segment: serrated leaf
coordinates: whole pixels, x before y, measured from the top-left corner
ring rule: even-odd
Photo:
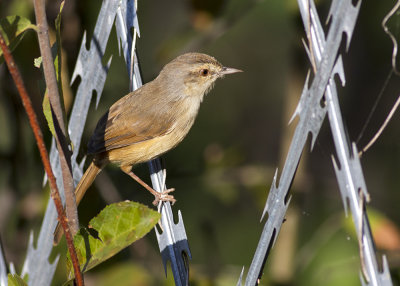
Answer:
[[[145,235],[154,227],[160,218],[160,214],[156,211],[151,209],[144,205],[135,202],[125,201],[109,205],[105,208],[94,218],[90,221],[89,226],[98,232],[98,239],[89,234],[88,229],[82,229],[74,238],[74,242],[80,266],[83,272],[85,272],[101,263],[116,254],[120,251]],[[71,279],[73,274],[72,265],[69,254],[67,256],[67,267]]]
[[[10,16],[0,19],[0,32],[2,34],[7,45],[10,49],[12,52],[19,43],[23,37],[24,33],[30,29],[37,30],[36,26],[27,19],[26,18],[14,15],[15,16]],[[0,65],[3,61],[3,52],[0,48]]]
[[[28,285],[19,275],[15,274],[8,274],[8,286],[28,286]]]

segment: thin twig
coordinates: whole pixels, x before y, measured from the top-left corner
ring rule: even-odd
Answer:
[[[364,134],[365,131],[369,124],[369,123],[372,118],[379,103],[384,93],[385,92],[389,82],[392,77],[394,71],[392,68],[386,78],[384,83],[375,101],[363,126],[357,138],[356,142],[358,145],[358,143]]]
[[[398,46],[397,41],[394,35],[390,32],[388,27],[387,24],[388,21],[400,7],[400,1],[397,1],[397,2],[391,10],[384,18],[381,25],[384,31],[390,38],[393,44],[392,57],[392,67],[394,71],[397,75],[400,75],[400,73],[397,68],[396,61],[397,54],[398,50]]]
[[[378,131],[370,141],[359,153],[359,157],[361,157],[375,142],[381,134],[386,127],[389,122],[393,116],[398,107],[400,103],[400,94],[396,101],[389,114],[382,125]]]
[[[56,180],[52,171],[47,151],[44,143],[43,136],[38,123],[36,114],[33,109],[31,101],[27,93],[18,69],[8,48],[1,33],[0,34],[0,46],[3,52],[4,58],[20,95],[24,107],[27,113],[39,150],[44,167],[49,180],[51,191],[51,197],[53,198],[58,214],[59,220],[63,228],[66,238],[68,248],[71,258],[77,283],[77,285],[82,286],[84,285],[82,274],[79,267],[79,263],[73,243],[72,235],[68,226],[67,219],[63,214],[63,209],[59,192],[57,187]]]
[[[392,70],[387,78],[385,82],[384,87],[385,88],[393,72],[398,75],[400,75],[400,73],[397,68],[396,61],[397,54],[398,48],[397,41],[393,34],[389,30],[387,26],[388,21],[400,7],[400,1],[397,2],[388,14],[384,18],[382,22],[382,27],[384,31],[390,38],[393,44],[392,57]],[[400,103],[400,94],[397,100],[383,124],[378,131],[365,147],[359,153],[359,157],[361,157],[375,142],[381,134],[388,124],[397,108]],[[360,138],[376,106],[377,102],[380,98],[383,92],[383,90],[379,95],[377,100],[371,113],[369,118],[368,118],[367,122],[364,126],[362,131],[358,139]]]
[[[53,61],[48,33],[48,27],[45,9],[45,0],[34,0],[34,7],[38,30],[39,45],[42,57],[43,67],[46,84],[48,91],[52,112],[55,131],[55,137],[59,154],[63,180],[64,191],[66,202],[66,212],[71,231],[74,236],[79,231],[79,224],[78,219],[76,202],[74,192],[74,187],[71,163],[71,154],[66,141],[66,131],[60,99],[56,77]]]

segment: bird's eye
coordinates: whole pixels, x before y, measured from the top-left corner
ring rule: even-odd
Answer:
[[[202,69],[200,72],[201,76],[207,76],[209,74],[209,70],[207,69]]]

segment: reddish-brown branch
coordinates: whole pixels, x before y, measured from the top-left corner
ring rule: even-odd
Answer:
[[[67,220],[63,212],[63,208],[59,192],[57,187],[56,180],[52,171],[48,156],[47,150],[45,146],[42,133],[38,123],[36,114],[33,109],[31,101],[27,93],[18,69],[16,66],[12,56],[4,40],[3,36],[0,31],[0,46],[3,52],[4,58],[10,72],[18,90],[24,107],[27,113],[40,153],[41,158],[50,183],[51,195],[55,204],[60,222],[63,228],[66,238],[68,248],[73,266],[76,279],[78,285],[84,285],[82,274],[79,267],[79,263],[75,249],[73,244],[73,240],[71,232],[68,226]]]
[[[71,153],[68,148],[65,124],[63,116],[63,112],[59,94],[55,71],[53,61],[48,33],[48,27],[45,9],[45,0],[34,0],[34,7],[37,24],[39,44],[42,57],[43,67],[46,84],[48,89],[49,99],[52,111],[55,130],[55,137],[60,160],[66,205],[66,212],[69,224],[72,234],[76,234],[79,229],[79,224],[78,219],[76,202],[74,192],[74,188],[71,163]]]

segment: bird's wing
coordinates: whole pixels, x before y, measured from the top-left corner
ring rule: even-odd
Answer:
[[[146,101],[139,97],[147,95],[141,90],[137,90],[137,92],[131,93],[122,98],[110,107],[108,111],[99,121],[88,145],[88,154],[95,154],[131,145],[136,143],[145,141],[159,136],[167,134],[172,130],[175,121],[174,117],[168,116],[168,113],[162,112],[163,108],[152,103],[151,96]]]

